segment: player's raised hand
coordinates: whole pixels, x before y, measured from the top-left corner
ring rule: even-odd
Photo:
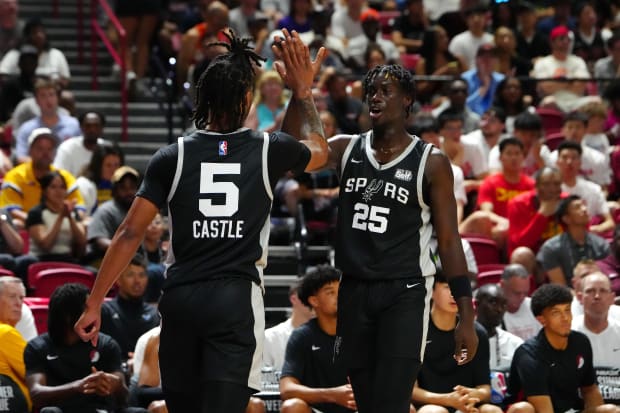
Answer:
[[[287,86],[296,94],[303,93],[309,93],[315,78],[319,71],[327,53],[326,49],[321,47],[318,52],[315,60],[311,60],[309,49],[301,40],[298,33],[295,31],[290,32],[283,28],[284,38],[277,36],[275,43],[272,48],[277,59],[274,66]]]

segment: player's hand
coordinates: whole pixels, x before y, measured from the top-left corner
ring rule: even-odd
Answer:
[[[340,405],[352,410],[357,410],[357,408],[351,384],[347,384],[332,389],[333,391],[333,403]]]
[[[74,330],[83,341],[90,341],[93,346],[97,347],[98,336],[101,324],[100,306],[91,307],[87,304],[86,308],[74,326]]]
[[[471,297],[461,297],[458,299],[459,311],[461,317],[455,329],[455,347],[454,358],[459,365],[462,365],[472,361],[477,351],[478,343],[478,338],[474,326],[474,312]]]
[[[456,390],[448,394],[448,402],[449,406],[454,408],[464,413],[473,413],[471,409],[475,409],[475,405],[479,402],[479,398],[471,397],[468,393],[463,394]]]
[[[325,58],[327,53],[325,48],[320,48],[314,61],[311,60],[309,49],[302,41],[296,31],[289,32],[287,29],[283,29],[284,40],[278,35],[272,48],[276,58],[280,60],[275,62],[274,66],[287,86],[297,95],[304,94],[310,94],[314,79],[318,73]]]

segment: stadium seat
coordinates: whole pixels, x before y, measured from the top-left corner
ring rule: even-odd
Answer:
[[[403,14],[399,11],[379,11],[381,31],[384,34],[391,34],[395,22],[398,17]]]
[[[497,284],[500,282],[503,271],[503,269],[499,270],[489,270],[478,273],[477,278],[477,288],[487,284]]]
[[[0,277],[3,276],[15,276],[15,274],[11,271],[5,268],[1,267],[0,268]]]
[[[565,137],[562,132],[556,132],[558,133],[553,133],[546,135],[545,139],[545,143],[551,152],[552,151],[556,150],[561,143],[565,140]]]
[[[548,108],[537,108],[536,112],[541,118],[545,135],[547,135],[560,132],[563,126],[564,120],[564,114],[560,110]]]
[[[33,286],[35,296],[40,297],[50,297],[51,295],[58,286],[69,283],[82,283],[90,289],[94,284],[95,276],[92,272],[82,268],[53,268],[40,271],[35,279],[35,282]]]
[[[503,271],[506,265],[507,264],[499,263],[493,263],[491,264],[479,264],[478,267],[478,273],[495,270]]]
[[[481,236],[473,236],[469,235],[467,236],[463,236],[470,244],[478,266],[486,264],[502,264],[500,251],[494,240]]]
[[[410,71],[414,71],[421,56],[418,54],[414,54],[402,53],[400,56],[402,64],[402,66]]]
[[[27,278],[28,286],[29,288],[34,289],[34,284],[38,274],[43,270],[59,268],[67,268],[84,269],[83,267],[77,264],[70,263],[57,261],[44,261],[31,264],[28,268]]]
[[[48,331],[48,326],[47,324],[49,308],[48,304],[32,304],[28,306],[32,312],[34,319],[35,324],[38,334],[42,334]]]

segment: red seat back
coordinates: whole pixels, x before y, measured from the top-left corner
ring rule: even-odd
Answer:
[[[560,132],[563,126],[564,122],[564,113],[559,110],[555,109],[547,108],[538,108],[536,111],[541,118],[545,135],[556,133]]]
[[[80,283],[91,289],[94,284],[95,276],[92,272],[82,268],[55,268],[40,271],[33,286],[37,297],[50,297],[51,295],[58,286],[69,283]]]
[[[28,268],[28,272],[27,276],[28,286],[33,289],[35,281],[38,275],[41,271],[49,269],[66,268],[83,269],[83,267],[77,264],[55,261],[44,261],[31,264]]]
[[[552,151],[556,150],[559,146],[565,139],[565,137],[562,132],[557,132],[559,133],[553,133],[546,135],[545,140],[545,145],[550,149],[548,150]]]
[[[477,288],[487,284],[498,284],[500,281],[503,273],[503,269],[499,270],[489,270],[478,273],[477,278]]]
[[[500,251],[494,240],[480,236],[466,236],[465,238],[470,244],[478,266],[488,264],[502,264]]]
[[[47,326],[49,308],[48,304],[32,304],[28,306],[32,312],[34,319],[35,324],[38,334],[42,334],[48,331],[48,324]]]

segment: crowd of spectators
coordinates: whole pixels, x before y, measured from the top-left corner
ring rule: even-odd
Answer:
[[[410,132],[443,150],[452,164],[459,226],[467,256],[478,315],[479,355],[464,369],[448,362],[456,317],[449,292],[440,274],[435,281],[428,339],[441,345],[427,347],[427,359],[412,394],[411,411],[524,412],[590,407],[598,411],[615,411],[603,402],[620,403],[620,364],[615,356],[620,338],[620,311],[614,299],[620,292],[620,78],[620,4],[617,0],[568,1],[326,0],[145,0],[112,2],[131,43],[125,53],[131,97],[148,94],[149,58],[176,57],[176,96],[193,98],[196,80],[221,48],[207,45],[225,40],[224,29],[249,38],[255,50],[267,58],[258,77],[247,127],[267,132],[280,129],[289,94],[273,66],[271,46],[283,28],[298,31],[313,52],[325,46],[330,52],[312,93],[327,135],[364,133],[371,126],[360,80],[368,69],[380,64],[401,64],[416,74],[418,99],[410,119]],[[106,303],[99,347],[85,357],[90,363],[70,370],[56,359],[87,351],[70,332],[70,321],[80,313],[86,291],[72,284],[56,291],[49,305],[49,333],[37,336],[24,296],[36,293],[27,269],[34,263],[50,261],[77,264],[94,273],[140,184],[140,172],[125,164],[122,149],[106,137],[106,115],[82,109],[71,93],[71,68],[62,50],[53,47],[41,18],[20,19],[19,0],[0,0],[0,264],[10,275],[0,278],[0,387],[0,400],[16,411],[69,412],[86,404],[109,411],[133,408],[165,413],[156,361],[159,319],[156,310],[164,277],[166,246],[165,211],[152,222],[139,254],[117,282],[116,297]],[[302,278],[291,291],[292,317],[266,333],[265,371],[277,373],[283,412],[355,410],[354,395],[341,371],[330,363],[335,332],[338,270],[322,266]],[[291,243],[303,222],[310,242],[330,246],[338,204],[338,174],[332,170],[281,178],[275,192],[274,215],[293,218],[296,228],[281,242]],[[562,361],[577,351],[583,358],[584,371],[554,369],[540,360]],[[494,244],[498,259],[489,263],[476,254],[475,240],[482,238]],[[486,285],[479,276],[489,264],[500,267],[500,278]],[[247,412],[264,410],[260,400],[252,399]],[[584,398],[568,400],[562,392],[579,390]],[[574,380],[557,387],[561,377],[573,374]],[[273,219],[273,230],[284,221]],[[564,331],[571,323],[577,333]]]

